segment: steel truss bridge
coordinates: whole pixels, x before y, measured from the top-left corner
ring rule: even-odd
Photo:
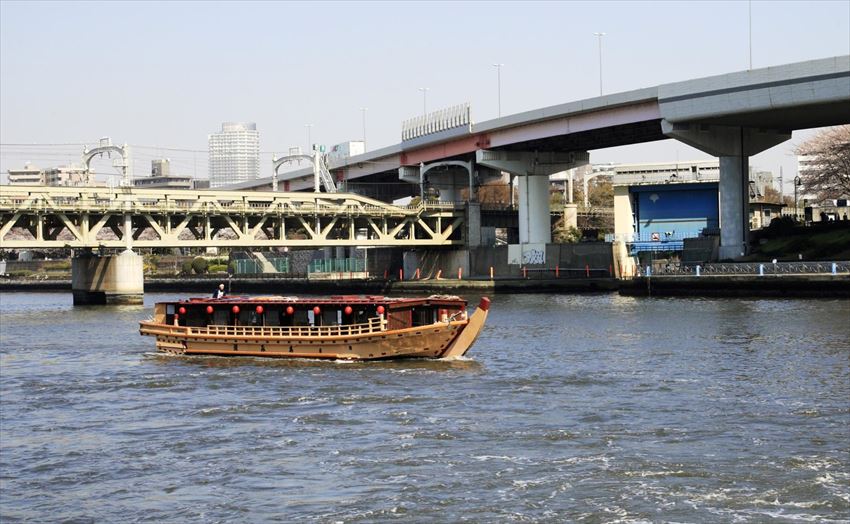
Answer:
[[[466,212],[464,206],[450,203],[429,203],[411,207],[395,206],[354,194],[338,193],[289,193],[242,191],[132,189],[127,188],[18,186],[0,186],[0,249],[92,248],[225,247],[303,247],[349,246],[398,247],[461,245],[465,243]]]

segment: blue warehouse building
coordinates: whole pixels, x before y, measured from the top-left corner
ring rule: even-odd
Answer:
[[[614,234],[607,239],[616,243],[622,270],[626,275],[635,270],[634,257],[646,252],[682,252],[685,238],[696,238],[707,232],[717,232],[719,225],[719,166],[717,160],[674,163],[618,165],[613,167],[614,203]]]
[[[717,229],[719,224],[718,183],[714,182],[656,185],[642,185],[629,187],[629,194],[633,208],[633,230],[630,253],[635,254],[641,251],[682,251],[685,238],[699,237],[705,230]]]

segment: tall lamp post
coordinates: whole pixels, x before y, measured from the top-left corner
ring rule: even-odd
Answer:
[[[362,138],[364,145],[364,149],[365,151],[366,143],[366,113],[368,109],[369,108],[363,107],[361,107],[360,110],[362,114]]]
[[[604,32],[595,32],[594,35],[598,37],[598,49],[599,71],[599,85],[600,97],[603,91],[602,72],[602,37],[607,34]]]
[[[801,184],[801,179],[799,175],[794,177],[794,192],[795,216],[795,220],[799,220],[798,194],[798,188]]]
[[[421,87],[417,89],[422,92],[423,96],[423,116],[427,115],[427,91],[430,89],[427,87]]]
[[[497,93],[498,115],[500,118],[501,114],[501,67],[505,65],[501,63],[495,63],[491,65],[497,69]]]
[[[314,125],[315,124],[305,124],[307,139],[307,151],[311,151],[312,149],[311,136],[311,130]]]

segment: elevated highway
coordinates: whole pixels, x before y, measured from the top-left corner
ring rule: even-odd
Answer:
[[[588,162],[590,150],[674,138],[720,158],[721,256],[731,258],[745,252],[748,213],[746,193],[749,157],[789,139],[793,130],[850,123],[850,56],[845,55],[672,83],[542,108],[479,123],[467,118],[442,119],[439,113],[428,115],[405,127],[401,143],[332,163],[328,167],[338,182],[363,192],[392,189],[381,198],[422,194],[422,185],[433,183],[448,188],[451,195],[458,186],[473,187],[492,173],[502,171],[519,177],[520,244],[539,244],[549,242],[546,176]],[[281,173],[282,186],[288,190],[308,189],[314,183],[309,169]],[[258,189],[271,187],[270,177],[237,185],[237,189]],[[468,167],[449,166],[449,162],[468,163]],[[398,181],[413,182],[407,188]],[[434,169],[436,163],[445,169]]]

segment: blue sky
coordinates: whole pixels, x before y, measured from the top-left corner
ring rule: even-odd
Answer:
[[[497,117],[496,62],[502,63],[502,115],[595,96],[600,91],[596,31],[607,32],[603,40],[603,83],[606,94],[748,68],[748,2],[712,2],[241,2],[17,2],[2,0],[0,10],[0,171],[30,160],[42,166],[78,161],[80,146],[23,147],[8,144],[61,144],[94,143],[101,135],[134,145],[135,171],[147,172],[151,157],[169,156],[180,173],[205,175],[207,135],[218,130],[222,121],[255,121],[260,131],[263,175],[270,173],[271,153],[307,143],[305,124],[312,122],[311,139],[328,145],[362,137],[361,107],[366,107],[366,138],[370,149],[399,142],[401,121],[422,112],[422,87],[428,87],[428,110],[470,101],[475,122]],[[850,1],[752,1],[752,59],[754,68],[850,53]],[[592,162],[622,162],[706,158],[695,150],[672,141],[592,152]],[[788,142],[754,158],[752,164],[777,171],[782,164],[787,173],[795,167]],[[808,135],[796,132],[793,143]]]

